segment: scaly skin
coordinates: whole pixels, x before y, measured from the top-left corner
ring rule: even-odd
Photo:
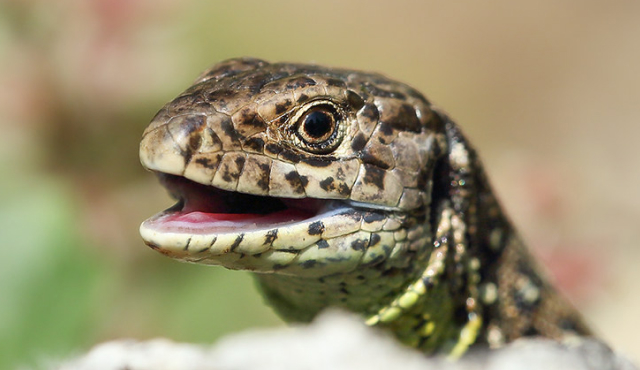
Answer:
[[[161,178],[177,198],[188,199],[176,207],[149,220],[140,227],[145,243],[162,253],[179,260],[253,271],[268,301],[286,321],[309,321],[325,307],[336,306],[361,314],[369,325],[390,329],[403,342],[429,353],[438,351],[460,356],[472,343],[487,343],[494,347],[523,336],[537,335],[560,340],[568,335],[589,335],[589,330],[571,306],[543,278],[493,196],[478,157],[455,123],[412,88],[377,74],[300,64],[272,63],[254,59],[233,59],[218,64],[203,73],[191,87],[163,108],[145,131],[139,150],[144,167],[161,174]],[[212,190],[230,204],[220,213],[267,213],[273,198],[284,199],[284,204],[315,204],[315,214],[303,219],[275,221],[269,224],[190,229],[164,225],[172,213],[193,211],[188,193],[199,193],[202,200]],[[323,200],[321,210],[311,199]]]

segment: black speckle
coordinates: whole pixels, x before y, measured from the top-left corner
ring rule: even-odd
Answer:
[[[356,251],[360,251],[364,250],[368,243],[368,240],[364,239],[357,239],[351,243],[351,248]]]
[[[355,92],[351,90],[348,90],[346,96],[347,94],[347,100],[350,106],[356,110],[357,110],[361,109],[364,105],[365,103],[361,96],[359,95]]]
[[[365,266],[373,266],[383,261],[386,258],[382,255],[376,255],[375,257],[366,263],[361,265]]]
[[[280,153],[280,157],[283,159],[293,163],[297,163],[300,162],[300,155],[292,150],[282,149]]]
[[[379,156],[377,156],[373,154],[368,150],[363,153],[361,158],[362,158],[363,163],[367,163],[373,165],[382,169],[387,169],[391,168],[391,164],[386,162]]]
[[[311,235],[320,235],[325,230],[325,226],[323,222],[321,221],[317,221],[310,224],[308,230],[308,234]]]
[[[405,95],[399,92],[385,90],[378,87],[368,82],[363,83],[363,88],[371,94],[379,97],[394,98],[402,100],[406,99]]]
[[[392,136],[394,131],[392,126],[389,125],[383,122],[382,122],[377,126],[379,127],[379,131],[386,136]]]
[[[300,265],[305,269],[311,268],[315,266],[317,263],[317,261],[315,260],[307,260]]]
[[[326,167],[330,165],[336,159],[333,157],[310,157],[302,160],[302,162],[310,165],[316,167]]]
[[[242,170],[244,166],[245,160],[245,156],[237,156],[234,160],[236,167],[232,172],[227,163],[223,163],[222,167],[217,170],[222,172],[222,177],[225,182],[230,182],[234,181],[238,179]]]
[[[160,246],[156,244],[148,242],[146,242],[146,245],[150,247],[151,249],[156,250],[160,250]]]
[[[366,184],[372,184],[379,188],[380,190],[384,190],[384,179],[386,175],[385,171],[373,166],[369,165],[364,165],[365,171],[363,182]]]
[[[234,177],[232,177],[230,171],[229,172],[229,167],[227,164],[223,164],[221,169],[217,170],[220,171],[222,171],[222,179],[226,182],[230,182],[232,181]]]
[[[297,100],[298,103],[301,103],[307,100],[308,100],[309,97],[305,94],[300,94],[300,95]]]
[[[275,264],[273,267],[273,269],[274,271],[281,270],[287,267],[286,265],[279,264]]]
[[[262,138],[258,137],[253,137],[248,139],[244,142],[243,147],[255,152],[261,153],[263,151],[264,145],[264,141]]]
[[[372,233],[371,236],[369,243],[369,247],[375,246],[376,245],[380,242],[381,238],[379,234],[377,233]]]
[[[346,183],[340,183],[338,187],[338,193],[341,195],[347,196],[351,193],[351,189],[349,187]]]
[[[191,238],[189,238],[188,240],[187,238],[187,243],[184,247],[184,250],[187,251],[189,250],[189,244],[191,244]]]
[[[239,245],[242,241],[244,237],[244,236],[243,232],[242,234],[239,234],[235,240],[229,248],[229,249],[232,253]]]
[[[220,126],[223,131],[230,139],[234,141],[238,141],[241,137],[241,135],[237,132],[233,126],[231,119],[227,118],[220,123]]]
[[[237,94],[237,92],[232,90],[226,89],[219,89],[221,90],[216,90],[205,94],[205,99],[209,102],[216,104],[218,108],[226,109],[227,106],[230,100],[231,102]]]
[[[275,108],[275,110],[276,114],[281,114],[285,112],[291,107],[292,103],[290,100],[286,100],[280,103],[276,103]]]
[[[365,104],[360,113],[362,116],[372,121],[378,121],[379,117],[379,112],[376,106],[373,104],[367,103],[369,104]]]
[[[341,87],[345,87],[345,85],[344,81],[338,79],[332,78],[327,78],[326,81],[327,85],[330,86]]]
[[[375,212],[368,212],[363,215],[363,218],[366,223],[370,223],[384,220],[386,216],[384,214]]]
[[[271,168],[270,164],[261,163],[257,165],[260,168],[261,172],[260,177],[257,182],[257,184],[260,188],[261,189],[266,192],[269,190],[270,176],[270,172]]]
[[[268,231],[265,236],[265,243],[264,241],[263,245],[269,245],[273,243],[273,241],[277,239],[278,231],[278,229],[273,229],[269,231]]]
[[[209,158],[204,157],[200,157],[195,160],[195,164],[196,163],[208,169],[214,170],[218,167],[219,161],[213,161]]]
[[[333,177],[329,177],[319,182],[319,184],[322,189],[328,192],[329,192],[335,189],[334,183],[334,179]]]
[[[408,104],[401,104],[393,118],[389,119],[388,123],[399,129],[404,130],[408,130],[414,132],[421,132],[421,124],[416,114],[415,108]]]
[[[244,126],[251,126],[257,128],[266,128],[266,125],[264,121],[256,112],[249,108],[244,108],[237,114],[236,118],[236,122],[240,122]]]
[[[187,152],[192,156],[192,154],[196,152],[200,147],[201,145],[202,139],[201,135],[197,134],[192,134],[189,139],[187,148]]]
[[[325,249],[329,247],[330,246],[328,242],[326,240],[322,239],[315,243],[317,244],[318,249]]]
[[[300,88],[310,86],[314,86],[316,85],[316,81],[306,76],[299,76],[301,77],[296,77],[291,79],[287,82],[285,86],[289,89],[296,88]]]
[[[234,161],[239,171],[237,172],[241,172],[242,168],[244,167],[245,161],[245,157],[243,156],[238,156]]]
[[[306,176],[300,176],[299,178],[302,185],[302,186],[306,188],[309,182],[308,177]]]
[[[367,142],[365,135],[361,132],[356,135],[352,141],[351,146],[352,150],[357,152],[358,151],[362,150],[365,146]]]
[[[285,178],[290,185],[292,189],[295,193],[300,194],[304,193],[304,186],[297,172],[296,171],[292,171],[286,174],[285,173]]]
[[[265,151],[271,153],[278,155],[282,150],[282,148],[280,145],[273,143],[268,143],[265,147]]]
[[[181,153],[185,159],[185,163],[188,163],[195,152],[197,152],[200,147],[202,141],[202,137],[200,131],[203,126],[205,122],[204,116],[200,115],[193,116],[188,116],[181,121],[180,129],[188,138],[186,149]]]

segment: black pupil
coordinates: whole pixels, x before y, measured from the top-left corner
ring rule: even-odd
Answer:
[[[326,135],[331,132],[332,126],[333,118],[330,113],[323,111],[317,110],[309,113],[305,118],[303,125],[304,130],[310,137],[315,138],[320,138]]]

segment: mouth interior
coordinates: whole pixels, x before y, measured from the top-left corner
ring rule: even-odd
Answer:
[[[228,191],[196,183],[183,177],[158,173],[161,182],[168,190],[172,197],[178,200],[177,204],[149,220],[145,222],[146,226],[165,232],[215,233],[234,232],[240,229],[253,229],[270,227],[276,224],[299,222],[313,217],[320,213],[326,206],[326,200],[310,198],[294,199],[252,195]]]

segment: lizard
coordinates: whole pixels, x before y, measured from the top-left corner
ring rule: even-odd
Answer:
[[[144,242],[156,251],[178,260],[253,272],[267,302],[285,321],[308,322],[327,307],[338,307],[361,315],[367,324],[392,332],[400,341],[427,354],[443,353],[458,357],[474,344],[496,348],[521,337],[538,336],[556,339],[593,335],[581,316],[551,284],[524,245],[492,191],[477,152],[451,118],[412,87],[379,74],[307,64],[274,63],[252,58],[235,58],[214,65],[200,75],[192,85],[158,112],[142,135],[139,158],[146,169],[154,172],[178,203],[143,222],[139,229]]]

